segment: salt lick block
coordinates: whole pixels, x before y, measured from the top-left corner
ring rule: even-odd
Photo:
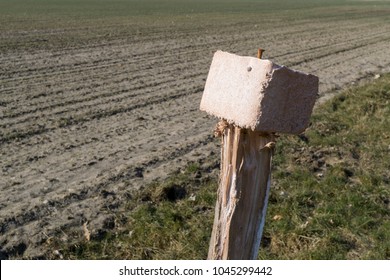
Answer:
[[[307,128],[314,104],[317,96],[319,79],[313,75],[297,71],[275,64],[271,61],[250,57],[243,57],[218,50],[214,55],[210,68],[201,102],[200,109],[206,112],[243,128],[248,128],[257,131],[299,134]]]

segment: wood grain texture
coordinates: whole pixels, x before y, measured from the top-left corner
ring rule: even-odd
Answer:
[[[221,171],[217,202],[215,212],[214,224],[209,249],[208,259],[256,259],[260,245],[260,242],[264,224],[270,186],[271,162],[274,143],[274,135],[270,134],[263,134],[231,125],[227,125],[223,131],[222,138],[221,161]]]

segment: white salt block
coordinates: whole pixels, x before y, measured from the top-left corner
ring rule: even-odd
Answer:
[[[299,134],[307,128],[318,91],[318,77],[278,65],[268,60],[240,56],[221,51],[217,51],[214,55],[209,72],[201,102],[200,109],[210,114],[243,128],[249,128],[255,131],[273,132]]]

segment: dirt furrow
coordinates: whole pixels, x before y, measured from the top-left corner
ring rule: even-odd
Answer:
[[[142,22],[138,18],[134,22],[126,18],[117,18],[113,21],[79,20],[80,27],[74,22],[47,23],[43,20],[35,22],[39,27],[26,26],[21,31],[22,21],[0,18],[0,241],[0,257],[18,255],[29,257],[40,256],[47,240],[53,237],[67,238],[63,231],[80,228],[87,221],[94,235],[104,228],[105,219],[112,218],[130,197],[131,190],[167,177],[169,173],[184,167],[190,162],[204,162],[218,157],[218,140],[211,137],[213,127],[217,120],[199,111],[198,106],[212,56],[215,50],[220,49],[243,55],[255,56],[258,46],[266,49],[265,58],[270,58],[278,63],[320,76],[320,93],[326,96],[363,78],[390,71],[389,25],[388,6],[366,11],[352,4],[343,8],[314,7],[305,11],[291,10],[275,15],[275,12],[249,13],[244,16],[232,13],[212,15],[191,14],[189,19],[165,17],[159,21]],[[12,28],[3,27],[7,22]]]
[[[317,59],[322,57],[320,56],[314,56],[311,58],[306,58],[302,61],[296,62],[297,63],[292,65],[298,65],[302,63],[307,62],[307,60],[313,59]],[[337,50],[337,51],[341,52],[349,50],[347,49],[339,50],[341,49]],[[330,53],[325,53],[327,54],[323,54],[321,55],[325,57]],[[361,46],[361,45],[357,46],[354,46],[357,48]],[[62,104],[60,103],[57,105],[59,106]],[[372,41],[368,41],[371,43],[372,43]],[[14,112],[14,115],[17,115],[17,113],[15,114]],[[302,54],[302,52],[299,53]],[[31,102],[30,105],[32,105]],[[368,42],[367,44],[369,44]],[[74,103],[76,103],[75,101]],[[73,104],[72,102],[71,104]],[[48,107],[50,107],[49,105]],[[36,110],[38,110],[37,108]]]

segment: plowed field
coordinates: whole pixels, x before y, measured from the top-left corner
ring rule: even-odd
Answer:
[[[81,230],[83,223],[88,222],[91,230],[99,230],[130,197],[131,190],[167,176],[192,161],[206,160],[211,155],[218,152],[217,141],[212,138],[212,130],[216,121],[198,110],[203,88],[213,53],[219,49],[243,55],[255,56],[258,46],[267,49],[263,57],[289,67],[317,75],[320,79],[320,96],[329,96],[354,83],[390,71],[390,1],[336,1],[332,4],[322,4],[327,1],[298,1],[285,7],[278,1],[203,1],[173,1],[170,7],[165,0],[160,12],[157,0],[152,2],[150,12],[138,1],[88,1],[78,9],[76,2],[39,0],[35,6],[28,6],[31,1],[0,1],[0,257],[39,257],[42,253],[42,245],[55,235],[60,236],[65,228],[74,227]]]

